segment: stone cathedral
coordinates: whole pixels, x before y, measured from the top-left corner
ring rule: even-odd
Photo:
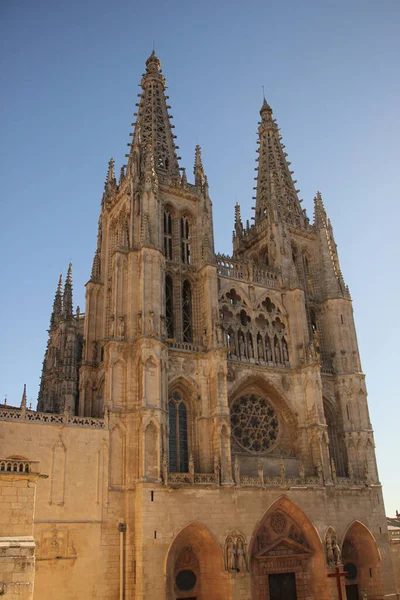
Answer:
[[[146,62],[126,161],[117,178],[113,159],[109,164],[98,224],[97,245],[86,291],[86,311],[74,310],[71,264],[64,285],[61,278],[55,295],[36,411],[27,407],[25,390],[20,407],[1,406],[0,413],[0,535],[0,591],[6,599],[63,600],[316,600],[396,598],[394,574],[363,373],[361,369],[350,293],[341,272],[333,232],[320,192],[316,192],[312,223],[301,204],[277,123],[265,99],[260,111],[253,223],[243,222],[239,205],[235,206],[232,257],[214,252],[212,204],[199,145],[195,150],[193,184],[181,167],[159,59],[154,52]]]

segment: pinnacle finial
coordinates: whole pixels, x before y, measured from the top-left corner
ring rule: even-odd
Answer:
[[[56,295],[60,295],[61,297],[62,291],[62,274],[60,274],[59,279],[58,285],[57,288]]]
[[[115,175],[115,161],[113,157],[111,157],[109,161],[108,166],[107,177],[105,186],[106,185],[115,183],[116,180]]]
[[[50,329],[56,326],[62,314],[62,304],[63,300],[62,291],[62,274],[60,274],[55,296],[53,304],[53,308],[50,321]]]
[[[65,317],[73,317],[72,289],[72,263],[69,264],[67,275],[64,287],[63,302],[63,310]]]
[[[326,212],[320,191],[317,191],[316,195],[314,198],[314,225],[316,228],[327,227],[327,216]]]
[[[24,384],[24,388],[21,403],[20,408],[24,410],[26,410],[27,406],[27,399],[26,388],[26,384]]]
[[[205,181],[205,177],[203,165],[200,145],[196,145],[195,150],[194,174],[195,178],[195,185],[202,187]]]
[[[150,56],[146,61],[146,73],[148,74],[155,73],[159,73],[161,69],[161,62],[157,56],[155,52],[154,47]]]

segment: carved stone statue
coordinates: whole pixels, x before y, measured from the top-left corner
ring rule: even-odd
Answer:
[[[150,335],[154,335],[155,331],[154,324],[154,311],[149,311],[148,318],[148,327],[149,333]]]
[[[255,358],[254,357],[254,353],[252,344],[251,340],[249,340],[248,347],[248,355],[249,359]]]
[[[235,483],[238,487],[240,484],[240,469],[238,460],[237,456],[235,456],[234,463],[234,475]]]
[[[142,332],[142,314],[143,313],[139,312],[137,314],[137,332],[139,336]]]
[[[235,541],[231,538],[230,537],[227,546],[227,565],[228,571],[235,571],[237,570],[236,565],[236,550],[234,542]]]
[[[168,453],[164,452],[162,462],[162,467],[163,479],[164,485],[167,485],[168,483],[168,459],[167,454]]]
[[[268,342],[266,350],[268,363],[269,362],[272,362],[272,352],[271,347],[269,342]]]
[[[353,469],[351,464],[349,461],[347,470],[348,472],[348,477],[351,479],[353,479]]]
[[[322,464],[320,460],[318,460],[316,467],[316,469],[319,481],[319,482],[322,486],[324,482],[323,479],[323,469]]]
[[[303,484],[305,481],[305,470],[303,461],[301,461],[299,465],[299,476]]]
[[[329,565],[335,564],[334,563],[334,557],[332,545],[332,539],[330,535],[328,535],[326,539],[326,545],[327,561]]]
[[[260,485],[263,486],[264,484],[264,477],[263,466],[262,462],[259,462],[257,466],[258,473],[258,477]]]
[[[98,351],[97,348],[97,342],[95,341],[93,342],[92,343],[92,358],[93,362],[96,362],[97,360]]]
[[[189,472],[190,478],[192,483],[194,483],[194,461],[193,456],[194,455],[190,454],[189,459],[189,464],[188,469],[189,467]]]
[[[280,349],[278,344],[275,344],[275,362],[277,363],[281,363],[281,356]]]
[[[258,338],[257,348],[258,352],[258,356],[259,360],[264,360],[264,355],[263,346],[261,338]]]
[[[283,353],[284,361],[285,363],[289,361],[289,356],[287,346],[285,342],[283,345]]]
[[[237,546],[236,550],[237,554],[236,556],[237,562],[237,570],[240,571],[248,571],[247,559],[245,549],[245,545],[243,540],[242,537],[238,537],[237,540]]]
[[[220,463],[218,455],[215,455],[214,458],[214,469],[215,481],[218,486],[220,483]]]
[[[339,546],[335,537],[333,537],[332,540],[332,547],[334,558],[335,565],[339,565],[341,562],[341,551]]]
[[[239,342],[239,346],[240,356],[241,358],[245,358],[245,345],[244,341],[243,336],[240,336]]]
[[[333,483],[336,485],[337,481],[337,473],[335,463],[335,462],[332,458],[331,465],[331,470]]]
[[[280,463],[280,474],[281,482],[284,482],[286,474],[286,468],[282,457],[281,456]]]
[[[125,335],[125,319],[124,315],[120,315],[119,317],[118,324],[118,337],[122,339],[124,339]]]

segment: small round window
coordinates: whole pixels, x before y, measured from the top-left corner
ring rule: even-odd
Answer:
[[[237,443],[244,449],[250,452],[255,453],[265,452],[274,447],[277,441],[279,430],[279,421],[275,410],[267,400],[255,394],[252,394],[241,397],[232,403],[230,411],[232,434]]]
[[[181,591],[187,591],[191,590],[195,587],[197,579],[195,573],[191,570],[181,570],[176,577],[176,584],[177,588]]]

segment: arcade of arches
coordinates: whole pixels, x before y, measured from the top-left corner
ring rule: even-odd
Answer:
[[[337,580],[328,578],[328,574],[335,572],[336,567],[345,568],[349,575],[341,582],[343,597],[348,600],[368,598],[378,599],[383,592],[380,571],[380,557],[375,540],[365,525],[357,521],[347,529],[339,547],[335,530],[331,527],[327,528],[323,537],[302,510],[284,495],[270,506],[247,538],[244,532],[236,528],[226,532],[225,539],[217,540],[209,529],[200,523],[194,522],[189,524],[180,531],[169,548],[166,565],[168,600],[223,600],[231,598],[248,598],[254,600],[337,600]]]

